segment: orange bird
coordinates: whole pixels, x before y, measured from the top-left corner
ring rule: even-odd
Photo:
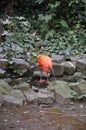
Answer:
[[[52,60],[49,56],[41,55],[40,55],[38,59],[38,63],[40,68],[40,81],[39,82],[41,83],[45,81],[43,80],[42,79],[42,71],[45,71],[47,74],[47,79],[46,83],[49,84],[50,83],[48,79],[48,72],[49,74],[52,69],[52,65],[53,66]]]

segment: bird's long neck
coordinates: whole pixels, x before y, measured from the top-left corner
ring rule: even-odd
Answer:
[[[56,79],[55,74],[53,68],[54,67],[50,67],[51,70],[53,74],[54,78],[55,81]]]

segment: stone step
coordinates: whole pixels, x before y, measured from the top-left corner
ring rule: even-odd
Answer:
[[[65,103],[69,103],[70,101],[71,94],[71,90],[69,86],[68,82],[57,80],[53,82],[48,86],[48,90],[50,91],[54,91],[55,95],[55,101],[61,103],[62,105],[65,101]]]

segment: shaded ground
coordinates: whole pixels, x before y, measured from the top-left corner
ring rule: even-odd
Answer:
[[[20,106],[14,106],[10,104],[7,104],[1,107],[0,108],[0,130],[45,130],[43,129],[48,130],[86,130],[86,102],[82,102],[80,103],[71,103],[67,105],[63,104],[64,105],[57,104],[49,105],[45,105],[43,104],[39,105],[35,103],[24,106],[18,107]]]
[[[86,101],[81,101],[79,102],[71,102],[68,104],[61,104],[55,103],[52,105],[38,104],[36,103],[28,104],[25,106],[15,106],[11,104],[6,104],[0,107],[0,130],[86,130]],[[35,79],[33,84],[33,82],[31,83],[36,86],[38,86],[38,84],[36,85],[37,81],[37,78],[35,82]],[[19,82],[18,83],[22,81],[22,79],[17,81]],[[14,85],[15,83],[15,79],[13,83]],[[51,77],[51,81],[53,80]],[[26,80],[24,79],[26,82],[27,80],[26,78]]]

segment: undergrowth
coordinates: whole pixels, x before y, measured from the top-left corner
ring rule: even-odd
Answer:
[[[27,55],[32,57],[33,62],[36,62],[36,59],[38,55],[42,53],[47,55],[51,55],[52,53],[64,55],[81,55],[86,54],[86,29],[81,28],[83,27],[77,28],[69,29],[62,31],[64,30],[60,30],[56,33],[52,35],[51,33],[51,37],[44,39],[42,39],[37,30],[34,30],[31,24],[28,20],[23,17],[9,17],[1,24],[4,24],[6,26],[6,30],[4,35],[6,36],[5,42],[0,44],[1,50],[2,48],[4,53],[5,51],[6,57],[6,58],[10,59],[14,58],[18,56],[18,57],[22,57],[22,55],[26,55],[27,58]]]

